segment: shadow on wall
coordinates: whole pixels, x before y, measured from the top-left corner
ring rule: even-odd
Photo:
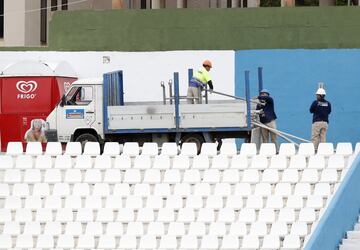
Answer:
[[[294,50],[264,50],[236,51],[235,58],[236,85],[235,89],[236,95],[244,96],[244,70],[251,70],[250,77],[251,93],[256,96],[257,90],[257,67],[263,67],[263,75],[264,87],[270,90],[271,94],[275,101],[275,107],[278,118],[277,123],[279,129],[310,140],[312,116],[309,112],[309,107],[314,99],[319,82],[324,82],[327,93],[326,99],[332,103],[332,112],[330,116],[327,141],[335,143],[344,141],[348,141],[354,144],[360,140],[360,106],[358,100],[360,93],[360,81],[358,68],[360,63],[360,49],[339,49],[309,50],[298,49]]]

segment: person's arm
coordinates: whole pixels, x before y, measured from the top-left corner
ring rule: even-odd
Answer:
[[[314,113],[316,111],[317,101],[314,101],[311,106],[310,109],[310,113]]]
[[[213,90],[213,87],[212,80],[210,80],[206,83],[209,85],[210,90]]]
[[[331,112],[331,105],[329,101],[328,103],[329,111],[329,115]]]

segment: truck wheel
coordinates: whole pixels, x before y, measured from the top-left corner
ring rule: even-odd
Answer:
[[[85,133],[86,134],[81,134],[81,135],[77,137],[75,141],[78,142],[80,142],[82,146],[82,149],[84,149],[85,143],[88,142],[98,142],[98,141],[97,137],[91,134]]]
[[[197,152],[199,155],[201,148],[201,146],[205,141],[203,136],[199,134],[187,134],[182,137],[181,142],[182,143],[186,142],[187,143],[195,143],[197,148]]]

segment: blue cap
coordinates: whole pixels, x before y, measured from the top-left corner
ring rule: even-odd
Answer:
[[[262,93],[268,93],[266,94],[270,95],[269,91],[267,89],[263,89],[259,92]]]

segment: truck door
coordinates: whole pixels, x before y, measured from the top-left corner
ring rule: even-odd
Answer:
[[[95,105],[95,95],[94,86],[90,85],[73,85],[70,90],[66,96],[66,101],[63,107],[58,106],[57,119],[57,126],[59,141],[70,141],[72,135],[76,129],[83,128],[91,128],[96,120]]]

